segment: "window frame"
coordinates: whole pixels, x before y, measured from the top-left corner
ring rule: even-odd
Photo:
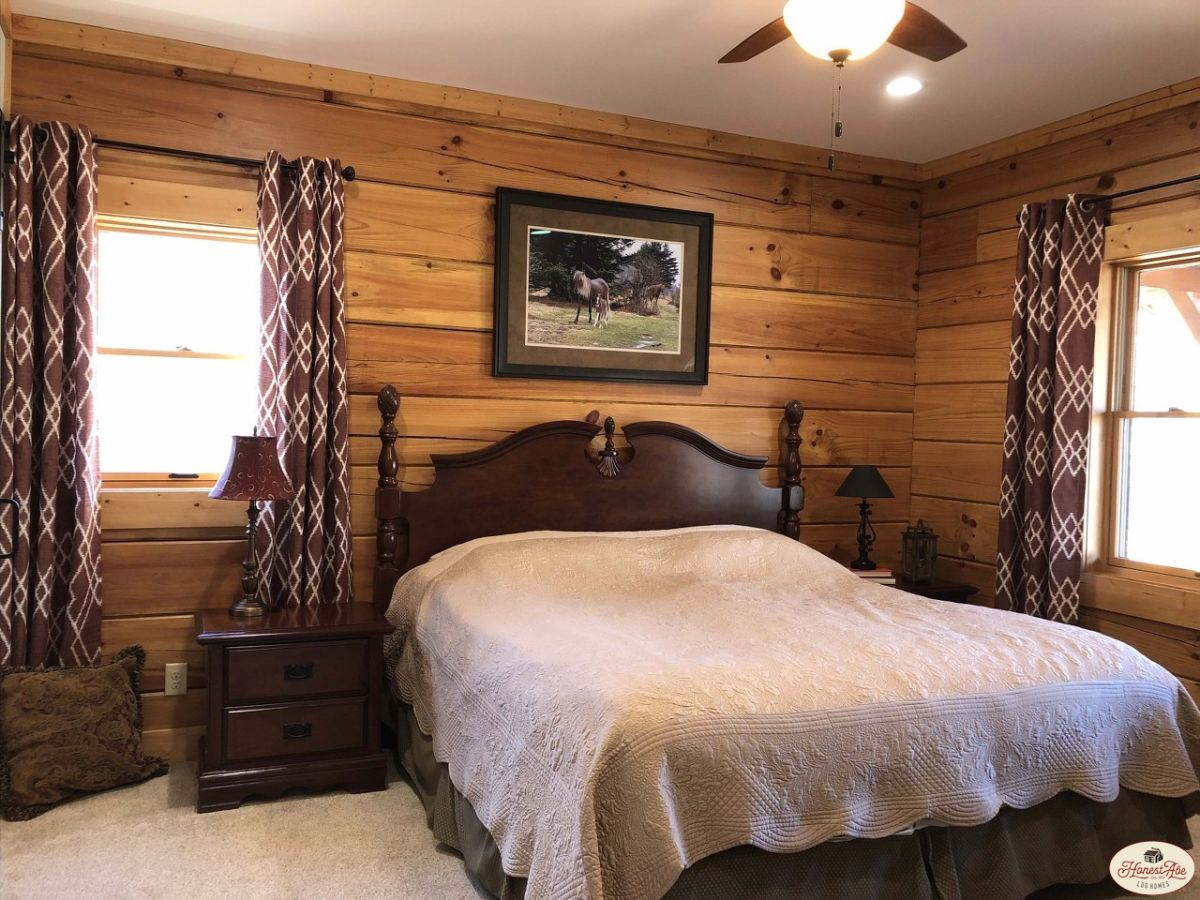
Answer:
[[[97,238],[101,231],[131,232],[155,236],[187,237],[206,240],[257,244],[257,232],[254,228],[138,218],[100,213],[97,217]],[[220,477],[220,472],[181,473],[159,472],[110,472],[101,470],[101,489],[211,489]],[[144,348],[128,348],[104,346],[97,341],[95,351],[97,355],[148,356],[163,358],[214,359],[240,360],[245,359],[243,355],[186,350],[164,350]]]
[[[1139,412],[1132,409],[1134,336],[1139,298],[1140,277],[1144,271],[1200,262],[1200,246],[1192,248],[1114,263],[1115,275],[1113,312],[1111,326],[1111,357],[1108,381],[1108,402],[1103,416],[1104,446],[1104,502],[1101,557],[1104,568],[1113,574],[1134,577],[1152,576],[1156,580],[1185,584],[1193,590],[1200,571],[1143,561],[1123,556],[1118,552],[1123,521],[1122,486],[1125,478],[1124,449],[1128,439],[1130,423],[1139,419],[1200,420],[1200,412],[1168,411]]]

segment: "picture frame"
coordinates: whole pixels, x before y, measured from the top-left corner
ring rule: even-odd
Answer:
[[[563,378],[700,385],[707,384],[711,299],[713,220],[712,214],[503,188],[496,191],[496,229],[493,375],[501,377]]]

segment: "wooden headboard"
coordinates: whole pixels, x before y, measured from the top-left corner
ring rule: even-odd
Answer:
[[[478,537],[538,530],[589,531],[649,530],[713,524],[734,524],[773,529],[798,539],[799,515],[804,503],[799,452],[803,408],[797,400],[786,405],[783,417],[786,427],[780,488],[766,487],[759,476],[768,458],[731,452],[689,428],[672,423],[647,421],[625,425],[622,430],[629,447],[618,450],[615,440],[616,425],[610,417],[603,426],[584,421],[552,421],[528,427],[486,448],[462,454],[432,456],[436,481],[426,490],[402,493],[397,482],[396,422],[401,396],[391,384],[379,391],[378,404],[382,419],[376,511],[378,522],[374,602],[385,609],[400,575],[444,549]],[[591,446],[603,429],[605,439],[599,449]]]

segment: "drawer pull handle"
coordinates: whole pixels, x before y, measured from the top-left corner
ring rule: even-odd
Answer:
[[[300,740],[309,738],[312,734],[312,723],[308,722],[302,723],[292,723],[283,725],[283,740]]]
[[[313,676],[314,667],[312,663],[301,663],[297,664],[285,664],[283,668],[284,679],[292,681],[305,680],[311,679]]]

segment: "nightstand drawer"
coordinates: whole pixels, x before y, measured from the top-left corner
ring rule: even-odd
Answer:
[[[365,639],[327,642],[301,642],[278,646],[257,646],[227,649],[227,703],[233,704],[366,692],[367,644]]]
[[[365,699],[300,703],[266,708],[229,710],[226,714],[226,758],[230,763],[255,759],[357,750],[365,748]]]
[[[961,603],[970,603],[972,596],[978,592],[977,588],[968,584],[942,579],[936,579],[926,582],[907,582],[902,578],[897,581],[895,586],[902,591],[931,599]]]

